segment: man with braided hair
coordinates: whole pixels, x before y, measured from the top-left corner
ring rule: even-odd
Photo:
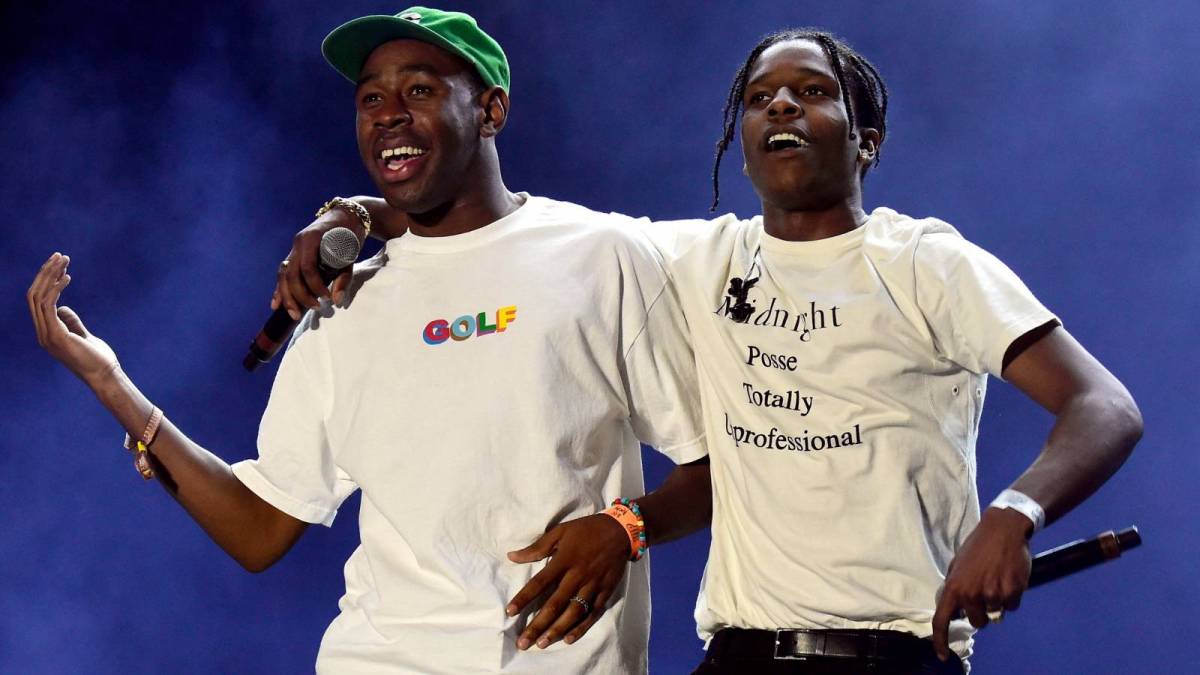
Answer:
[[[972,648],[972,632],[1017,607],[1030,571],[1029,536],[1083,501],[1122,465],[1142,433],[1141,415],[1125,387],[1081,346],[1008,268],[939,219],[913,219],[886,208],[862,209],[862,186],[886,136],[887,90],[876,68],[842,41],[818,30],[772,33],[755,46],[733,80],[713,174],[716,207],[718,165],[739,127],[746,172],[763,204],[760,217],[648,224],[645,228],[667,260],[693,340],[711,463],[713,501],[712,546],[696,611],[699,633],[709,641],[707,657],[695,673],[963,673]],[[1006,379],[1057,417],[1038,459],[981,514],[975,479],[975,446],[988,373]],[[277,302],[297,304],[299,272],[277,288]],[[535,589],[522,591],[513,604],[528,602]]]

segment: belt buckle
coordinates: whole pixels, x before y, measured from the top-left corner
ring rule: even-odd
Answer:
[[[781,637],[785,634],[795,636],[796,631],[791,629],[775,629],[775,635],[773,657],[774,660],[786,660],[807,661],[810,655],[804,654],[795,654],[795,640],[792,641],[791,650],[787,653],[781,653],[781,648],[783,645]]]

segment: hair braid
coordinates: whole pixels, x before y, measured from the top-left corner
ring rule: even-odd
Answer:
[[[722,157],[728,148],[734,137],[737,121],[742,105],[742,100],[747,82],[747,73],[752,64],[771,43],[763,41],[753,49],[747,59],[735,74],[734,83],[729,92],[723,112],[723,134],[721,139],[717,142],[714,166],[712,175],[714,200],[709,210],[714,212],[719,201],[719,168]]]

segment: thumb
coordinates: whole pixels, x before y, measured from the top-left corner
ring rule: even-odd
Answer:
[[[532,563],[549,557],[554,551],[561,536],[561,528],[555,527],[541,536],[529,546],[518,550],[508,552],[507,556],[513,563]]]
[[[351,266],[337,276],[330,287],[331,293],[335,303],[339,305],[343,303],[345,296],[345,290],[349,285],[353,277],[352,266]]]
[[[57,316],[66,326],[70,332],[81,337],[91,337],[79,316],[70,308],[66,306],[57,307]]]

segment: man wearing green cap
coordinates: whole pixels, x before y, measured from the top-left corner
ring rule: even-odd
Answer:
[[[257,458],[230,466],[188,439],[133,385],[106,344],[86,331],[77,315],[56,303],[69,278],[66,257],[55,253],[38,274],[28,296],[40,344],[91,387],[133,438],[156,475],[213,539],[249,570],[264,570],[282,557],[311,523],[331,524],[343,499],[361,488],[360,544],[345,565],[346,592],[321,642],[318,672],[523,673],[624,673],[645,671],[649,610],[647,566],[612,573],[613,563],[641,553],[638,529],[655,542],[694,530],[708,521],[708,466],[680,465],[659,490],[638,500],[648,515],[640,522],[632,505],[601,512],[611,500],[643,493],[639,440],[652,445],[681,465],[705,458],[693,357],[677,298],[652,244],[615,217],[505,189],[495,144],[508,110],[509,73],[504,52],[467,15],[415,7],[393,16],[364,17],[343,25],[327,36],[322,50],[333,66],[355,84],[357,142],[364,165],[408,235],[392,240],[338,289],[338,299],[306,315],[282,361],[260,426]],[[539,569],[526,556],[506,554],[539,538],[552,542],[556,554],[537,577],[546,582],[552,627],[504,605]],[[555,585],[562,569],[589,583]],[[568,533],[554,527],[575,518]]]

